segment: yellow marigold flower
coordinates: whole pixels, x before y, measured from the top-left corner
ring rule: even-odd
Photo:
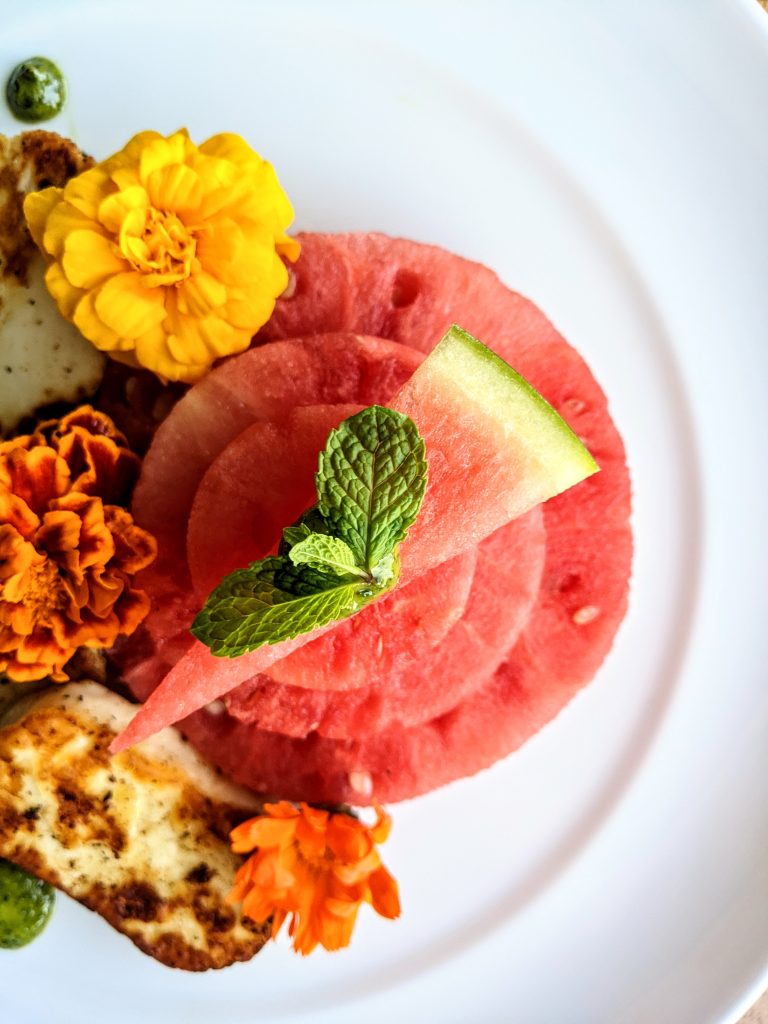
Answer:
[[[130,635],[144,618],[150,605],[145,594],[131,586],[133,575],[151,563],[157,551],[153,537],[134,523],[130,514],[116,502],[125,501],[137,476],[139,461],[109,418],[87,406],[59,420],[42,424],[34,433],[0,443],[0,671],[16,682],[51,677],[58,682],[68,679],[63,667],[79,647],[110,647],[119,635]]]
[[[243,901],[243,914],[260,923],[272,916],[272,937],[276,935],[290,915],[289,930],[296,951],[306,956],[319,944],[328,950],[336,950],[349,944],[361,902],[369,902],[380,915],[392,919],[399,916],[400,908],[397,884],[381,862],[376,846],[387,838],[391,824],[390,817],[377,807],[377,821],[370,827],[347,813],[323,810],[306,805],[281,801],[265,805],[264,814],[244,822],[231,832],[232,848],[237,853],[254,852],[238,871],[234,888],[227,899],[233,903]]]
[[[164,380],[195,381],[205,374],[215,359],[246,350],[254,333],[269,319],[276,299],[287,285],[288,275],[282,256],[295,261],[300,245],[285,233],[294,213],[272,167],[235,134],[219,134],[197,147],[183,129],[166,138],[152,131],[138,134],[119,153],[70,180],[63,189],[54,187],[26,196],[24,211],[32,236],[49,261],[45,282],[59,309],[97,348],[130,365],[147,367]]]

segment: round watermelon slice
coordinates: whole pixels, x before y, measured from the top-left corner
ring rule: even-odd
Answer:
[[[195,493],[187,525],[187,562],[198,601],[202,603],[225,575],[275,551],[285,526],[295,522],[313,502],[315,495],[314,479],[318,457],[330,432],[342,421],[360,410],[360,405],[317,405],[292,409],[280,420],[254,422],[230,442],[209,465]]]
[[[628,478],[621,441],[611,421],[603,394],[581,359],[530,301],[507,290],[491,271],[431,247],[377,236],[337,236],[332,246],[325,246],[321,236],[315,236],[297,265],[294,298],[281,300],[279,314],[261,335],[266,338],[323,330],[302,308],[301,296],[322,291],[322,279],[342,272],[329,265],[342,260],[344,278],[351,273],[350,291],[334,305],[332,288],[324,293],[335,328],[375,331],[427,351],[451,322],[457,321],[484,340],[531,381],[567,419],[592,450],[604,471],[543,507],[548,550],[541,586],[532,614],[505,662],[480,688],[450,710],[423,724],[388,726],[361,739],[335,739],[313,732],[305,739],[295,739],[239,722],[232,715],[198,712],[185,721],[185,730],[200,749],[235,777],[258,790],[295,798],[363,803],[372,798],[396,801],[481,769],[509,752],[549,720],[592,676],[608,650],[625,609],[631,558]]]
[[[294,522],[313,501],[318,455],[332,429],[361,408],[357,404],[298,407],[279,422],[257,422],[237,436],[211,463],[199,486],[192,505],[187,534],[188,565],[199,603],[203,602],[224,575],[275,550],[285,524]],[[317,690],[345,690],[386,683],[394,669],[393,659],[407,657],[415,663],[427,658],[464,612],[474,572],[475,551],[469,551],[448,561],[377,602],[277,663],[268,674],[274,681]],[[407,636],[407,644],[398,649],[386,642],[389,628],[393,623],[399,637]],[[268,687],[270,678],[263,676],[251,685]]]
[[[417,354],[382,340],[363,340],[347,333],[325,338],[322,345],[293,340],[252,350],[235,359],[227,360],[186,393],[159,428],[142,465],[142,472],[134,493],[132,510],[137,520],[158,538],[162,557],[176,567],[183,561],[188,517],[195,493],[203,474],[217,454],[244,429],[257,421],[277,421],[292,407],[307,405],[356,403],[363,406],[385,401],[410,377],[421,360]]]
[[[157,537],[159,552],[156,562],[137,577],[137,584],[152,597],[152,610],[133,638],[115,653],[128,685],[142,701],[192,644],[189,627],[200,605],[187,569],[186,548],[187,524],[197,486],[212,460],[242,431],[257,421],[274,422],[296,406],[355,403],[363,405],[385,402],[411,375],[424,357],[412,350],[393,343],[343,333],[326,337],[321,345],[294,340],[254,349],[220,365],[185,394],[158,429],[144,461],[131,506],[135,520]]]
[[[424,440],[428,464],[428,480],[423,505],[400,550],[400,586],[471,547],[513,519],[598,471],[596,463],[576,435],[530,384],[488,348],[459,327],[452,327],[433,351],[387,404],[411,416]],[[115,753],[204,707],[251,677],[265,671],[286,656],[333,627],[328,625],[274,645],[266,645],[236,658],[217,657],[203,644],[197,641],[166,676],[110,748]]]
[[[519,357],[529,348],[536,350],[550,339],[563,346],[563,339],[534,303],[503,285],[493,270],[437,247],[377,233],[299,234],[303,253],[293,268],[295,286],[289,294],[277,301],[274,317],[259,331],[258,340],[269,341],[324,332],[312,307],[310,296],[323,289],[336,303],[325,302],[322,315],[340,331],[351,331],[396,340],[425,352],[430,351],[452,323],[456,323],[491,347],[540,389]],[[323,288],[322,281],[346,281],[347,290],[342,293]]]
[[[476,551],[470,550],[450,559],[371,605],[272,665],[266,675],[277,686],[288,686],[292,689],[333,692],[388,686],[399,670],[399,662],[423,662],[431,657],[436,648],[462,616],[466,607],[475,570]],[[392,628],[398,640],[397,644],[389,642]]]
[[[386,616],[386,600],[380,603],[379,631],[374,636],[379,656],[368,660],[369,684],[344,693],[277,684],[267,676],[258,677],[224,697],[228,712],[240,721],[271,731],[304,738],[311,732],[334,738],[346,739],[362,737],[396,725],[411,726],[428,720],[455,706],[493,673],[519,635],[537,598],[544,561],[545,536],[541,511],[537,509],[503,527],[477,548],[477,564],[465,613],[441,642],[425,655],[412,646],[412,631],[403,630],[403,618]],[[315,666],[322,661],[314,651],[322,641],[334,641],[336,649],[348,657],[347,650],[359,646],[360,632],[350,638],[343,622],[337,629],[291,655],[286,662],[305,654]],[[444,564],[455,572],[457,558]],[[415,583],[392,595],[409,591]],[[382,667],[382,655],[388,655]]]
[[[392,802],[412,797],[487,767],[514,750],[550,721],[594,674],[610,648],[627,602],[627,566],[631,558],[631,538],[627,531],[579,537],[561,516],[547,530],[547,553],[542,586],[532,612],[514,648],[491,676],[449,711],[412,727],[392,726],[356,739],[331,739],[314,732],[302,740],[256,727],[225,713],[197,712],[182,723],[182,730],[203,755],[213,759],[228,775],[258,791],[318,802],[334,801],[365,805],[372,798]],[[585,566],[599,558],[603,568],[599,577],[583,575],[574,581],[571,541],[588,542],[580,555]]]

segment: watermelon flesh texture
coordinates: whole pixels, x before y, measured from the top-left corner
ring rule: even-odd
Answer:
[[[201,605],[225,574],[276,552],[284,527],[296,521],[315,499],[314,477],[319,454],[330,432],[342,421],[360,410],[360,405],[321,405],[294,409],[282,420],[256,422],[239,434],[210,464],[198,486],[192,505],[187,526],[187,562],[197,599]]]
[[[259,421],[239,434],[213,461],[201,481],[192,504],[187,537],[187,559],[192,580],[200,605],[226,573],[274,552],[285,524],[294,522],[315,498],[314,478],[320,453],[331,430],[361,408],[357,404],[297,407],[278,423]],[[386,679],[391,669],[391,649],[378,649],[389,622],[397,623],[398,633],[410,636],[406,646],[414,659],[424,658],[460,618],[466,604],[474,572],[475,552],[470,550],[377,602],[317,640],[274,665],[273,678],[296,686],[335,690],[352,689]]]
[[[421,662],[428,658],[462,616],[466,607],[475,570],[476,551],[470,550],[452,558],[394,591],[288,656],[273,664],[267,675],[277,684],[305,690],[335,692],[387,686],[402,662]],[[391,627],[398,639],[397,647],[388,642]]]
[[[425,443],[430,474],[421,512],[400,550],[402,584],[479,542],[503,524],[594,472],[597,466],[572,433],[525,381],[484,347],[461,331],[451,331],[387,404],[412,417]],[[214,659],[196,645],[176,664],[111,747],[115,752],[148,736],[214,700],[253,675],[267,670],[272,664],[315,636],[308,634],[283,644],[259,649],[237,659]]]
[[[368,793],[357,790],[350,781],[370,770],[371,791],[380,799],[401,799],[475,772],[512,751],[545,724],[594,675],[608,651],[625,612],[631,567],[630,486],[622,442],[609,416],[604,395],[581,358],[530,301],[506,289],[492,271],[430,246],[376,235],[335,236],[333,247],[324,247],[323,236],[315,235],[309,257],[295,266],[299,284],[292,299],[278,300],[279,318],[265,326],[263,338],[306,332],[302,279],[322,279],[341,252],[346,274],[353,265],[354,304],[345,298],[346,320],[337,308],[330,312],[335,324],[349,330],[368,330],[427,350],[453,320],[463,324],[521,371],[567,419],[595,456],[602,472],[542,506],[547,538],[547,557],[537,603],[514,649],[469,707],[435,719],[430,725],[379,733],[377,750],[339,743],[313,735],[299,743],[252,728],[227,714],[216,720],[200,712],[184,724],[191,741],[214,756],[223,736],[232,755],[222,767],[239,772],[241,780],[264,791],[294,791],[365,804]],[[262,761],[277,757],[273,772],[264,772]]]
[[[212,460],[240,433],[255,422],[274,422],[295,406],[354,403],[369,405],[383,402],[409,378],[424,356],[398,344],[343,333],[325,337],[321,343],[292,340],[252,350],[219,366],[185,394],[159,428],[144,461],[131,507],[135,520],[157,538],[159,550],[157,561],[137,577],[137,584],[152,596],[152,609],[131,643],[123,645],[116,655],[127,683],[140,699],[145,699],[194,642],[188,629],[200,605],[187,569],[186,552],[187,525],[197,486]]]
[[[603,394],[581,359],[533,304],[505,288],[491,271],[433,247],[375,236],[329,236],[305,235],[292,298],[279,300],[276,313],[260,337],[288,337],[333,328],[355,331],[370,329],[428,350],[450,321],[460,321],[521,370],[572,425],[599,461],[603,471],[542,507],[547,540],[545,565],[535,607],[507,660],[461,712],[455,710],[419,726],[378,731],[378,749],[369,746],[370,763],[361,763],[361,747],[313,734],[301,742],[256,728],[227,714],[194,713],[184,724],[185,732],[201,751],[255,790],[289,796],[366,803],[372,798],[398,800],[474,772],[510,752],[545,723],[592,677],[608,650],[625,610],[632,553],[629,484],[622,443],[610,419]],[[342,289],[326,289],[322,317],[316,318],[306,297],[333,280],[346,282]],[[359,791],[351,780],[370,771],[371,788]],[[311,401],[328,401],[324,393]]]
[[[516,644],[486,680],[446,712],[411,727],[395,725],[355,739],[330,739],[315,732],[302,740],[255,727],[227,714],[196,713],[182,723],[182,730],[203,755],[212,758],[227,774],[261,792],[318,802],[333,800],[365,805],[373,794],[378,801],[393,802],[416,796],[487,767],[513,751],[551,720],[596,672],[612,644],[618,624],[626,611],[628,566],[631,556],[631,536],[626,532],[579,536],[569,516],[548,517],[549,503],[542,508],[547,534],[546,558],[539,595]],[[585,543],[579,554],[581,565],[603,564],[599,578],[585,573],[574,580],[572,542]],[[586,621],[576,613],[586,608],[597,608],[597,614]],[[579,490],[573,490],[557,500],[563,503]]]
[[[247,682],[224,698],[227,709],[235,719],[271,731],[304,738],[311,732],[332,738],[347,739],[370,735],[395,725],[408,726],[424,722],[452,708],[487,680],[512,646],[525,625],[538,595],[545,555],[545,535],[541,510],[535,509],[489,536],[477,549],[477,564],[465,613],[440,643],[424,655],[414,650],[412,625],[397,617],[380,616],[379,657],[368,655],[369,684],[347,693],[280,685],[265,676]],[[311,653],[324,641],[334,639],[339,652],[357,648],[359,633],[350,639],[343,625],[294,653],[289,660]],[[443,564],[456,572],[456,558]],[[443,566],[422,577],[431,579]],[[394,593],[405,593],[419,581]],[[384,612],[386,601],[377,606]],[[382,655],[387,654],[382,671]],[[312,659],[316,667],[321,658]]]
[[[408,380],[422,359],[409,349],[380,340],[363,342],[353,334],[341,334],[328,336],[321,345],[294,340],[252,350],[235,359],[227,360],[186,393],[159,428],[146,456],[132,502],[132,511],[139,522],[157,536],[163,556],[176,568],[183,562],[187,523],[192,502],[202,476],[212,461],[240,432],[255,422],[279,420],[289,408],[306,405],[355,403],[362,407],[384,401]]]
[[[295,799],[367,803],[373,793],[378,801],[397,801],[418,795],[489,766],[516,749],[556,715],[593,676],[607,654],[626,609],[632,542],[628,527],[629,495],[625,492],[625,527],[603,526],[596,516],[594,527],[581,528],[579,491],[602,478],[602,473],[541,507],[546,530],[546,558],[536,602],[516,643],[486,680],[449,710],[415,726],[391,725],[371,734],[340,740],[313,733],[301,740],[244,723],[231,714],[214,716],[202,710],[182,723],[183,732],[204,755],[213,758],[225,772],[254,789]],[[587,509],[599,508],[593,494],[584,504]],[[618,495],[614,495],[613,510],[619,509]]]
[[[523,357],[530,350],[539,371],[548,370],[535,356],[542,344],[553,341],[563,357],[570,347],[534,303],[503,285],[493,270],[437,247],[376,233],[298,234],[303,254],[294,266],[295,286],[289,297],[277,300],[275,314],[259,332],[258,340],[269,341],[320,333],[311,305],[316,283],[325,280],[345,281],[345,291],[329,294],[322,313],[337,331],[350,331],[394,340],[429,353],[452,323],[457,323],[490,346],[549,398]],[[559,376],[554,365],[551,376]]]

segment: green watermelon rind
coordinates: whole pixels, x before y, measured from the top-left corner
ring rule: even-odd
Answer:
[[[531,384],[492,350],[455,323],[449,329],[424,363],[416,371],[414,378],[436,375],[447,377],[453,390],[459,391],[468,402],[475,404],[481,399],[485,411],[504,427],[506,433],[515,445],[523,444],[539,467],[543,478],[547,479],[553,495],[563,491],[598,471],[599,467],[581,440],[561,416]]]

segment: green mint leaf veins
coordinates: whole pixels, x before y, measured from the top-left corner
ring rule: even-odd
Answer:
[[[236,570],[227,576],[213,592],[193,623],[192,633],[206,644],[214,655],[235,657],[267,644],[276,644],[346,617],[361,609],[369,600],[364,582],[359,580],[352,582],[338,578],[326,588],[302,593],[292,592],[279,582],[284,566],[280,558],[267,558],[244,569]]]
[[[313,531],[305,523],[300,523],[294,526],[288,527],[283,530],[283,540],[285,545],[289,548],[302,542],[311,536]]]
[[[327,535],[310,533],[308,536],[293,544],[288,555],[295,566],[306,565],[317,570],[334,572],[341,576],[347,576],[367,578],[365,570],[357,566],[353,550],[340,538]]]
[[[350,547],[358,564],[370,573],[403,539],[418,514],[426,487],[427,469],[424,443],[412,421],[404,414],[378,406],[371,406],[345,421],[331,433],[320,457],[316,481],[319,512],[327,524],[331,534],[340,538]]]

